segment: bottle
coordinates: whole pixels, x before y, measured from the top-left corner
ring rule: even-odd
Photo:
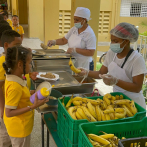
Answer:
[[[35,96],[37,92],[37,96],[39,100],[41,100],[49,96],[50,92],[46,89],[48,88],[43,87],[42,89],[33,94],[30,98],[31,103],[33,103],[34,105],[35,97]]]

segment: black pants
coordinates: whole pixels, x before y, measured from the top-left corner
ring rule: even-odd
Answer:
[[[94,62],[92,62],[94,61],[90,62],[89,66],[89,70],[93,71],[94,69]]]

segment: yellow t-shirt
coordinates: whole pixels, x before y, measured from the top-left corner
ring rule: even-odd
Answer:
[[[5,81],[6,77],[5,76],[5,71],[3,67],[3,63],[5,62],[5,56],[3,54],[0,58],[0,81]],[[3,88],[3,95],[5,91],[4,90],[4,85]]]
[[[12,28],[12,21],[9,19],[7,19],[7,21]]]
[[[16,27],[15,28],[12,24],[12,30],[14,30],[20,34],[20,35],[24,34],[24,31],[22,26],[20,25],[19,25]]]
[[[26,81],[14,75],[8,75],[6,76],[5,85],[5,107],[11,109],[19,109],[24,108],[28,106],[31,106],[32,104],[30,101],[30,93],[26,85]],[[17,116],[11,117],[7,117],[4,111],[4,122],[8,132],[9,136],[14,137],[18,137],[20,138],[25,137],[31,134],[33,128],[34,118],[34,111],[29,111],[27,112]]]

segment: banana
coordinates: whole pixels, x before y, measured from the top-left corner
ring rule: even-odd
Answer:
[[[98,142],[104,145],[109,145],[110,143],[110,142],[103,138],[94,134],[88,134],[88,138],[89,137],[93,140]]]
[[[115,119],[115,114],[113,113],[109,113],[110,119],[113,120]]]
[[[77,119],[84,119],[82,117],[78,112],[77,110],[75,113]]]
[[[133,100],[130,102],[130,108],[133,114],[135,115],[137,112],[137,107],[136,109],[135,104]]]
[[[106,121],[106,120],[105,116],[102,110],[101,113],[101,117],[102,121]]]
[[[130,100],[124,99],[122,100],[115,100],[114,103],[116,105],[122,105],[130,102]]]
[[[117,99],[113,96],[112,95],[111,100],[115,100]]]
[[[123,99],[123,95],[120,95],[119,99],[121,99],[119,100]]]
[[[110,139],[114,137],[114,134],[107,134],[103,135],[101,135],[99,136],[105,139]]]
[[[81,70],[77,69],[74,65],[71,59],[71,56],[70,58],[69,65],[71,70],[76,73],[77,73],[77,74],[81,72]]]
[[[122,113],[126,110],[123,108],[114,108],[114,111],[117,113]]]
[[[89,111],[94,118],[97,118],[95,108],[89,101],[87,104],[87,107]]]
[[[103,98],[105,98],[105,97],[109,99],[111,99],[112,95],[111,97],[111,94],[107,93],[109,94],[105,94]]]
[[[76,120],[77,120],[77,119],[74,112],[76,111],[76,108],[74,107],[70,107],[69,109],[68,107],[68,112],[71,117]]]
[[[97,120],[100,121],[102,120],[101,115],[101,110],[98,104],[96,107]]]
[[[104,114],[106,119],[107,120],[111,120],[109,114]]]
[[[88,110],[87,107],[81,106],[81,107],[83,110],[86,116],[90,122],[95,122],[96,120],[91,114]]]
[[[66,105],[66,108],[70,107],[72,102],[73,97],[73,93],[70,99]]]
[[[130,117],[135,116],[133,114],[126,105],[122,105],[122,106],[126,111],[127,116]]]
[[[117,147],[114,142],[113,140],[109,139],[107,140],[111,143],[112,147]]]
[[[77,108],[77,111],[79,114],[83,119],[87,119],[88,121],[88,119],[84,112],[82,108]]]
[[[115,96],[116,100],[119,100],[119,95],[117,95]]]
[[[104,113],[113,113],[114,111],[113,107],[111,106],[113,105],[109,105],[105,111],[104,109]]]
[[[118,145],[118,141],[119,141],[118,137],[114,136],[112,139],[112,142],[113,140],[115,144]]]
[[[82,105],[82,101],[73,101],[73,104],[76,106],[81,106]]]
[[[90,138],[88,137],[89,140],[94,147],[101,147],[101,146],[98,142],[94,141]]]
[[[62,105],[65,107],[64,101],[65,97],[65,95],[62,99]]]
[[[115,117],[120,118],[118,119],[123,118],[124,118],[126,114],[126,110],[124,108],[124,112],[120,113],[115,113]]]
[[[75,97],[72,99],[72,103],[74,101],[82,101],[83,98],[81,97]]]
[[[87,107],[87,104],[82,102],[82,106],[83,106]]]
[[[104,101],[102,101],[101,104],[100,104],[102,109],[105,110],[107,107],[107,103]]]
[[[90,99],[87,101],[94,105],[99,105],[100,103],[100,101],[98,100],[90,100]]]
[[[103,100],[107,103],[108,107],[111,103],[110,100],[106,97],[103,97]]]
[[[120,138],[123,139],[127,139],[124,137]]]

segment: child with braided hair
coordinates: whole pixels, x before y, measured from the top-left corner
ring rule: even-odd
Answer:
[[[32,57],[31,50],[25,48],[21,46],[15,46],[17,47],[8,48],[7,51],[6,58],[6,62],[2,64],[6,72],[5,89],[5,105],[4,118],[4,122],[11,140],[12,146],[13,147],[30,147],[30,135],[32,131],[34,118],[34,109],[42,105],[48,101],[47,99],[39,100],[37,97],[37,93],[36,95],[34,104],[33,105],[30,101],[30,93],[26,85],[26,81],[24,77],[24,76],[30,72],[31,66]]]

